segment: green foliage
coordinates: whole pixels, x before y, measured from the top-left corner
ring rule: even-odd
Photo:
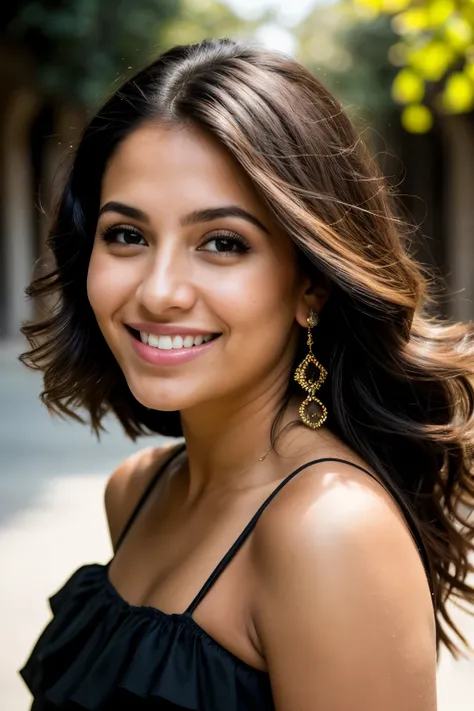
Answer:
[[[114,81],[139,68],[143,62],[163,49],[162,29],[180,10],[179,0],[23,0],[17,7],[15,15],[8,28],[7,34],[23,42],[33,55],[37,69],[36,81],[46,93],[83,106],[94,105]]]
[[[394,117],[394,106],[390,91],[390,87],[397,71],[388,60],[388,50],[396,38],[388,18],[383,16],[376,18],[371,22],[361,23],[350,5],[342,3],[329,7],[317,7],[295,31],[299,42],[299,59],[335,94],[355,120],[364,124],[368,122],[382,132]]]
[[[38,73],[34,79],[46,93],[89,108],[94,106],[114,84],[134,72],[153,57],[173,45],[197,41],[212,36],[248,35],[256,24],[239,20],[225,4],[215,0],[22,0],[16,3],[15,16],[8,29],[8,34],[20,40],[32,52]]]
[[[361,18],[371,22],[373,18],[382,16],[391,17],[391,24],[398,38],[388,53],[392,63],[400,68],[393,85],[392,94],[394,100],[405,107],[402,114],[402,121],[407,130],[421,133],[430,129],[432,122],[431,110],[447,113],[471,112],[474,108],[474,0],[352,0],[360,10]],[[421,115],[426,119],[420,123]]]

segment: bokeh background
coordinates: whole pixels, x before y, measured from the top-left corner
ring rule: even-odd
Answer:
[[[111,419],[100,442],[94,440],[86,425],[50,419],[38,400],[42,379],[19,365],[16,358],[24,346],[19,333],[20,322],[33,316],[36,306],[25,299],[24,289],[45,254],[47,217],[78,137],[88,115],[115,86],[153,56],[172,45],[220,35],[255,41],[297,57],[340,98],[376,155],[390,183],[400,195],[400,213],[413,224],[413,247],[420,261],[429,268],[442,314],[467,322],[474,316],[474,0],[113,0],[9,0],[0,6],[0,616],[0,709],[7,711],[27,711],[30,697],[16,673],[49,615],[46,599],[75,567],[89,561],[105,562],[111,553],[102,509],[102,494],[106,477],[123,457],[149,442],[130,443]],[[440,711],[467,711],[474,708],[474,656],[456,661],[442,653],[438,682]],[[456,609],[452,613],[474,645],[474,621]]]

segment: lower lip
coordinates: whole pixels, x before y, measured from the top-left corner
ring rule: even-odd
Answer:
[[[199,346],[193,346],[189,348],[162,350],[148,345],[138,340],[131,334],[132,345],[135,351],[140,358],[149,364],[161,366],[174,365],[178,365],[189,362],[207,350],[217,339],[212,340]]]

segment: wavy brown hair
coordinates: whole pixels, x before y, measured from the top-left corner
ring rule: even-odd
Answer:
[[[213,136],[236,159],[279,224],[296,243],[302,264],[315,281],[324,280],[331,285],[331,294],[320,315],[316,341],[316,354],[330,372],[321,392],[330,413],[327,426],[363,456],[413,519],[424,545],[437,615],[437,649],[442,641],[455,656],[460,649],[448,633],[451,629],[463,643],[468,644],[447,610],[448,597],[474,604],[474,588],[468,583],[474,526],[468,519],[474,500],[473,470],[474,352],[473,326],[447,322],[436,316],[424,274],[411,255],[384,179],[340,105],[310,73],[288,57],[258,47],[222,40],[172,48],[127,82],[104,105],[86,127],[54,216],[49,239],[56,267],[34,281],[26,292],[33,297],[46,298],[50,311],[22,328],[32,349],[20,357],[27,366],[44,371],[43,403],[53,412],[78,418],[77,408],[84,407],[97,434],[104,414],[113,411],[130,437],[153,433],[181,436],[179,413],[150,411],[135,400],[98,327],[87,298],[86,277],[98,215],[101,182],[107,163],[119,143],[145,121],[157,121],[171,125],[193,125]],[[297,387],[290,376],[287,396]],[[301,358],[303,338],[295,356],[295,363]]]

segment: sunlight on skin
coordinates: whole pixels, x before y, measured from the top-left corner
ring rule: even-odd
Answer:
[[[273,224],[271,217],[238,165],[220,145],[196,129],[165,128],[152,124],[141,127],[124,140],[111,160],[104,177],[99,221],[88,273],[88,296],[102,333],[115,356],[136,399],[144,405],[157,410],[180,410],[188,447],[199,461],[197,468],[209,482],[214,474],[232,468],[233,458],[242,469],[239,431],[250,446],[250,456],[258,458],[269,435],[267,423],[272,421],[286,387],[299,333],[311,308],[319,310],[329,294],[300,272],[293,241]],[[159,328],[174,328],[174,334],[200,333],[215,336],[195,357],[169,364],[170,353],[140,343],[139,332],[162,333]],[[231,215],[209,219],[209,211],[228,209],[232,205]],[[209,463],[205,454],[218,448],[217,460]],[[120,203],[119,212],[109,209],[111,203]],[[240,216],[243,210],[252,217]]]

